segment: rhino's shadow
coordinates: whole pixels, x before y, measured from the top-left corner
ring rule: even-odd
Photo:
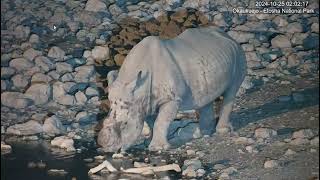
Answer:
[[[244,109],[231,113],[231,121],[235,131],[236,131],[244,127],[250,123],[256,122],[264,119],[279,115],[280,114],[299,109],[312,106],[319,104],[319,87],[314,87],[312,88],[308,88],[301,91],[296,92],[292,92],[292,94],[299,94],[299,99],[293,97],[293,95],[287,96],[285,100],[280,100],[282,97],[278,97],[260,106],[254,108],[248,109]],[[169,129],[168,137],[170,144],[174,147],[178,147],[190,141],[194,138],[194,134],[198,133],[197,130],[199,126],[198,123],[190,119],[191,120],[176,121],[172,122]],[[153,128],[154,118],[156,117],[150,117],[147,121],[149,126]],[[151,139],[147,139],[144,143],[135,147],[147,147]],[[212,134],[215,135],[215,133]]]

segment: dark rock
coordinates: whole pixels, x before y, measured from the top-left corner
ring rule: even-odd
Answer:
[[[83,54],[84,50],[84,48],[79,47],[75,47],[77,48],[74,48],[72,55],[73,57],[77,58],[81,58]]]
[[[73,68],[83,65],[87,62],[86,61],[84,58],[70,58],[72,59],[68,59],[66,62],[71,65],[72,65]]]
[[[303,46],[305,50],[307,50],[318,49],[319,47],[319,35],[309,35],[308,37],[303,40]]]
[[[67,93],[72,95],[76,95],[74,94],[79,91],[84,91],[89,85],[89,83],[79,83],[75,84],[75,85],[71,87]]]

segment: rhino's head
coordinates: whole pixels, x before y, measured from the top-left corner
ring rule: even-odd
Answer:
[[[143,123],[147,113],[146,108],[146,101],[147,97],[146,86],[147,73],[143,74],[141,70],[131,82],[121,82],[119,79],[115,80],[118,73],[112,72],[108,74],[109,93],[108,98],[110,102],[110,107],[111,109],[108,116],[104,121],[103,126],[98,136],[98,143],[103,147],[104,151],[111,152],[116,151],[120,149],[125,150],[129,147],[134,144],[139,137],[143,128]]]

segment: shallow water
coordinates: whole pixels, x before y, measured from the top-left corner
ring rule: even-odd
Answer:
[[[87,158],[94,158],[94,156],[101,155],[93,148],[84,149],[81,153],[69,153],[62,151],[64,150],[50,148],[49,142],[43,141],[35,141],[33,142],[19,142],[9,143],[12,147],[12,152],[9,154],[1,155],[1,179],[12,180],[28,179],[29,180],[55,180],[74,179],[78,180],[91,179],[117,179],[121,178],[134,179],[151,179],[155,178],[158,179],[167,175],[171,179],[176,179],[181,178],[181,173],[169,172],[158,173],[153,176],[146,176],[123,174],[100,174],[89,177],[87,173],[90,169],[103,161],[96,161],[89,163],[83,160]],[[129,168],[133,166],[133,161],[143,162],[144,158],[147,157],[150,159],[150,163],[154,165],[158,164],[162,159],[166,159],[166,157],[162,157],[158,155],[153,155],[140,150],[132,150],[133,158],[118,160],[112,160],[111,154],[107,154],[107,158],[118,170],[120,167]],[[52,175],[48,173],[48,169],[55,169],[64,170],[68,173],[64,175]],[[30,166],[30,162],[38,163],[42,162],[46,164],[45,168],[34,167],[32,168],[28,167],[28,163]],[[173,160],[167,160],[167,163],[173,163]],[[180,166],[183,161],[179,160]]]

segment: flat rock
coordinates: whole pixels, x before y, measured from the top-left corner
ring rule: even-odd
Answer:
[[[288,37],[284,35],[278,35],[272,39],[271,42],[272,46],[278,48],[289,48],[291,47],[291,43]]]
[[[73,139],[70,138],[66,136],[58,136],[60,137],[56,137],[51,141],[51,145],[54,146],[64,149],[66,149],[66,151],[75,151],[74,144],[74,143]]]
[[[27,70],[32,67],[33,67],[34,64],[29,60],[24,58],[15,58],[17,59],[13,59],[9,62],[9,66],[16,69],[18,71],[22,71]]]
[[[275,168],[279,166],[279,162],[276,160],[267,160],[269,161],[265,161],[264,166],[264,168]]]
[[[39,122],[32,120],[29,121],[25,123],[20,124],[16,124],[7,128],[7,134],[20,135],[33,135],[38,134],[43,132],[43,129],[41,124],[39,124]]]
[[[314,135],[313,131],[310,129],[300,129],[302,130],[295,131],[292,136],[293,139],[300,138],[302,138],[311,139]]]
[[[1,94],[1,104],[5,106],[7,106],[13,108],[24,108],[33,104],[33,102],[32,100],[27,98],[24,94],[17,92],[4,92],[2,93]]]

